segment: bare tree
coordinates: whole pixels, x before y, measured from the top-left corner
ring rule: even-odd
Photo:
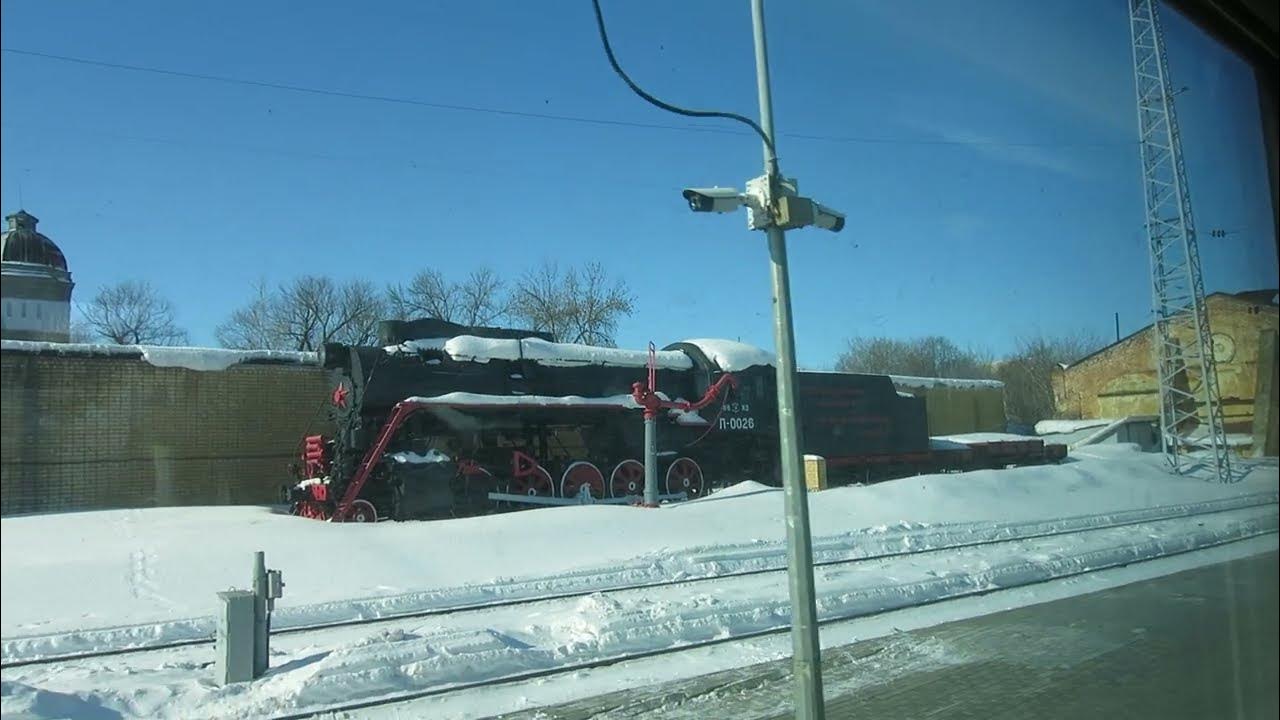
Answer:
[[[98,339],[98,337],[92,328],[86,321],[81,318],[71,320],[69,328],[69,341],[72,343],[91,343]]]
[[[611,281],[601,264],[592,262],[579,269],[571,267],[563,271],[554,263],[545,264],[539,269],[526,273],[517,284],[512,295],[510,315],[532,329],[550,332],[561,341],[612,346],[618,321],[634,312],[634,300],[622,278]]]
[[[340,285],[330,278],[323,276],[302,276],[270,292],[262,282],[257,285],[255,296],[248,304],[234,311],[231,317],[216,329],[215,336],[224,347],[315,351],[328,341],[358,345],[368,345],[376,341],[377,323],[385,312],[385,303],[373,284],[367,281],[356,280]]]
[[[387,295],[391,310],[402,319],[427,317],[440,319],[473,327],[491,324],[507,312],[507,300],[504,295],[505,283],[490,268],[481,268],[472,272],[465,282],[455,283],[449,281],[437,270],[431,269],[420,272],[406,286],[394,285],[388,288]]]
[[[188,334],[176,324],[173,306],[167,299],[161,297],[148,282],[129,280],[115,285],[102,288],[86,306],[80,308],[84,321],[95,335],[112,343],[138,345],[179,345],[188,342]]]
[[[565,294],[561,279],[561,273],[556,265],[548,263],[535,270],[528,271],[518,282],[513,292],[511,311],[512,317],[530,329],[548,332],[563,341],[568,330],[568,316],[572,313],[566,308],[570,300]]]
[[[1053,383],[1054,370],[1061,364],[1070,364],[1105,344],[1099,337],[1085,333],[1050,338],[1041,336],[1020,339],[1014,354],[997,365],[997,376],[1004,382],[1006,413],[1011,421],[1026,425],[1032,425],[1041,420],[1055,417],[1059,414],[1054,400]]]
[[[429,269],[418,272],[406,286],[394,285],[389,287],[387,293],[390,306],[394,314],[401,319],[434,318],[454,322],[457,292],[455,288],[438,270]]]
[[[339,321],[331,327],[329,337],[338,341],[354,345],[370,345],[377,341],[378,324],[386,314],[386,302],[376,286],[371,282],[363,280],[348,282],[341,288]]]
[[[215,337],[223,347],[243,349],[282,349],[282,342],[274,325],[274,297],[263,279],[254,283],[254,297],[248,304],[234,311],[229,319],[215,328]]]
[[[981,350],[963,349],[947,338],[938,335],[904,340],[884,337],[856,338],[849,341],[848,349],[837,358],[836,369],[841,371],[951,378],[991,378],[994,373],[990,356]]]
[[[509,301],[504,294],[505,284],[490,268],[484,267],[472,272],[465,283],[456,287],[459,322],[473,327],[487,325],[496,321],[507,313]]]

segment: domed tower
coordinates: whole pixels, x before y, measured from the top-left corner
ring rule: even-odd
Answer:
[[[0,236],[0,305],[0,335],[5,339],[69,342],[70,302],[73,284],[64,254],[51,239],[36,230],[37,218],[21,209],[5,218],[7,227]]]

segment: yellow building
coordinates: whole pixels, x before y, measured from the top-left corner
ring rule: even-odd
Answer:
[[[1213,294],[1206,299],[1226,431],[1239,436],[1261,433],[1262,445],[1272,445],[1264,438],[1274,437],[1277,414],[1275,388],[1276,365],[1275,346],[1278,322],[1277,289]],[[1120,418],[1131,415],[1159,415],[1159,404],[1154,358],[1152,326],[1148,326],[1055,372],[1054,391],[1059,416],[1070,418]],[[1194,340],[1190,332],[1174,335],[1184,345]],[[1275,454],[1273,447],[1266,454]]]
[[[1004,407],[1004,384],[998,380],[933,378],[890,375],[898,392],[925,398],[928,427],[931,436],[937,436],[981,432],[1005,432],[1006,418]]]

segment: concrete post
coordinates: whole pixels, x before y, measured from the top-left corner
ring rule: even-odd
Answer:
[[[254,667],[255,659],[255,593],[241,589],[216,593],[221,601],[216,632],[215,682],[219,685],[250,681],[255,677]]]

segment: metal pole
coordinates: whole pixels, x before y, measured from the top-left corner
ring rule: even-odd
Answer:
[[[267,572],[265,566],[265,556],[263,551],[257,551],[254,555],[253,581],[252,586],[254,597],[254,634],[253,677],[257,678],[265,674],[268,667],[269,639],[269,617],[267,608],[268,590]]]
[[[652,507],[656,507],[658,503],[657,458],[657,439],[656,418],[646,411],[644,418],[644,444],[645,448],[644,465],[645,480],[644,485],[644,505]]]
[[[1119,314],[1117,311],[1114,316],[1115,322],[1115,331],[1116,341],[1117,343],[1121,340],[1120,329],[1120,325]]]
[[[821,663],[806,490],[801,473],[799,435],[796,416],[794,387],[795,353],[785,236],[781,229],[771,226],[767,230],[770,255],[774,310],[774,330],[777,359],[776,376],[781,465],[784,494],[789,590],[792,608],[792,625],[795,716],[798,720],[821,720],[824,716]],[[777,161],[769,145],[775,140],[762,0],[751,1],[761,127],[771,143],[764,143],[765,172],[770,175],[771,187],[776,188]]]

